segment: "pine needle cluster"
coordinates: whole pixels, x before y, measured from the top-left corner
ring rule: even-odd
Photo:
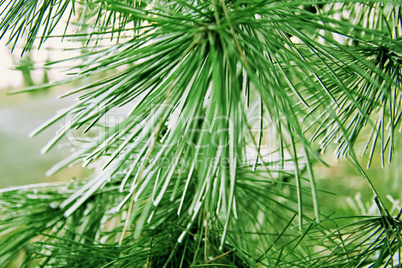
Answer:
[[[42,151],[47,152],[66,136],[74,132],[73,154],[49,170],[49,174],[76,164],[97,166],[96,172],[85,179],[63,184],[43,184],[5,189],[0,192],[0,223],[0,265],[4,265],[22,251],[24,258],[23,267],[218,267],[381,267],[401,265],[401,215],[391,216],[361,167],[355,152],[358,138],[364,130],[371,133],[363,151],[369,154],[370,163],[377,150],[383,162],[391,161],[397,133],[401,128],[402,50],[402,14],[400,1],[365,1],[181,0],[125,1],[95,0],[0,0],[0,36],[7,39],[13,50],[24,39],[23,53],[42,46],[50,37],[80,42],[79,55],[47,64],[49,68],[73,62],[69,79],[23,90],[28,91],[81,79],[88,83],[63,94],[77,96],[75,103],[59,113],[31,134],[35,135],[59,121],[64,124]],[[336,156],[348,158],[373,189],[381,216],[327,219],[325,209],[320,208],[313,165],[323,161],[319,155],[336,143]],[[103,123],[115,110],[126,111],[125,118],[111,125]],[[53,30],[60,24],[65,27],[64,35],[56,35]]]

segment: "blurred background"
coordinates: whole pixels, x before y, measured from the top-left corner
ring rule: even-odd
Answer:
[[[81,177],[83,170],[79,167],[65,170],[50,177],[46,177],[45,172],[69,154],[69,149],[56,147],[43,156],[39,150],[46,145],[47,141],[51,139],[62,123],[56,124],[37,136],[29,139],[29,133],[51,118],[59,110],[72,104],[75,97],[57,99],[57,96],[66,91],[66,86],[57,87],[49,89],[17,94],[9,94],[27,87],[38,85],[49,82],[49,80],[59,80],[65,78],[65,74],[56,69],[50,70],[39,67],[51,58],[56,59],[55,50],[50,49],[51,45],[61,47],[58,43],[49,44],[49,48],[25,54],[21,57],[21,52],[17,49],[11,54],[10,46],[6,46],[6,38],[0,40],[0,58],[1,62],[0,69],[0,188],[60,180],[69,180],[76,176]],[[63,58],[69,56],[64,54]]]

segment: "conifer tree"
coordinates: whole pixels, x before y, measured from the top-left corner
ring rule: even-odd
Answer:
[[[391,215],[361,164],[357,153],[367,153],[370,160],[378,153],[384,163],[391,160],[401,125],[402,39],[401,1],[203,0],[124,0],[120,1],[104,0],[1,0],[0,34],[13,48],[24,39],[23,53],[39,48],[51,37],[81,42],[78,56],[47,64],[48,69],[63,64],[71,66],[69,79],[22,90],[31,91],[80,80],[86,83],[67,92],[63,96],[76,95],[75,103],[60,112],[31,134],[36,135],[51,125],[63,121],[63,126],[42,151],[46,152],[67,136],[74,136],[71,155],[51,169],[50,174],[77,164],[96,166],[96,171],[87,178],[66,183],[48,183],[0,190],[0,266],[23,254],[23,267],[397,267],[401,264],[401,215]],[[313,165],[325,163],[321,156],[326,149],[348,159],[371,188],[380,216],[328,217],[329,212],[321,206]],[[126,111],[125,118],[112,125],[104,122],[115,110]],[[357,147],[360,135],[370,132],[366,148]],[[54,33],[57,24],[67,29],[61,36]]]

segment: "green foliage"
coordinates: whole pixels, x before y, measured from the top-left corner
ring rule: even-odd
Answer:
[[[359,164],[355,152],[357,139],[363,130],[372,132],[367,143],[370,162],[377,147],[384,163],[386,151],[390,162],[401,117],[402,22],[400,1],[217,1],[31,1],[11,0],[2,2],[0,32],[15,46],[22,36],[27,36],[23,52],[31,50],[36,43],[40,47],[47,39],[59,37],[81,42],[84,46],[77,57],[47,64],[51,67],[71,61],[76,65],[69,71],[75,80],[103,76],[63,95],[77,95],[77,101],[31,134],[35,135],[56,122],[64,120],[64,125],[42,151],[47,152],[64,137],[74,133],[73,154],[48,172],[53,173],[75,163],[95,164],[99,169],[87,179],[67,185],[23,187],[1,191],[0,204],[8,213],[0,218],[0,263],[4,264],[26,246],[26,264],[40,262],[41,267],[246,267],[374,267],[400,265],[401,233],[399,216],[391,217],[377,195],[380,216],[337,227],[346,218],[320,221],[327,212],[319,208],[313,164],[323,162],[317,150],[324,152],[332,142],[339,143],[336,152],[339,157],[348,157],[376,193],[375,189]],[[129,111],[123,120],[111,125],[103,122],[115,111]],[[62,36],[52,36],[53,29],[62,22],[66,29]],[[314,240],[323,250],[310,246]],[[23,91],[39,89],[33,86]],[[325,225],[330,220],[336,225]]]

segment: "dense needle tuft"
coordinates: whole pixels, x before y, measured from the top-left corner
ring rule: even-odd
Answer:
[[[400,262],[400,221],[389,215],[368,219],[333,231],[320,222],[324,214],[319,206],[313,164],[323,161],[317,151],[323,152],[337,142],[336,156],[348,157],[376,194],[376,190],[358,163],[354,148],[364,129],[372,131],[366,147],[370,149],[370,161],[378,148],[383,160],[387,149],[389,162],[394,151],[395,137],[401,125],[401,9],[399,1],[339,1],[199,1],[29,1],[1,1],[0,32],[15,48],[23,35],[27,37],[22,52],[41,47],[50,37],[78,42],[83,45],[77,56],[47,64],[51,67],[69,62],[75,64],[68,71],[73,80],[84,81],[83,86],[67,92],[64,96],[76,95],[75,103],[56,115],[33,132],[33,136],[59,121],[65,122],[53,139],[41,150],[44,154],[66,137],[71,139],[73,154],[50,170],[49,175],[76,163],[96,167],[96,172],[88,178],[57,187],[50,185],[11,189],[0,193],[1,207],[10,210],[10,215],[2,216],[0,226],[0,264],[5,264],[26,245],[34,244],[25,254],[27,264],[40,262],[43,267],[186,267],[195,266],[256,267],[321,267],[325,265],[387,264]],[[64,23],[65,32],[60,36],[54,36],[55,26]],[[114,124],[108,121],[115,113],[123,114]],[[324,250],[311,247],[309,239],[314,239]],[[377,196],[379,211],[386,211],[381,198]],[[381,260],[371,259],[380,251]],[[33,87],[22,91],[37,90]]]

